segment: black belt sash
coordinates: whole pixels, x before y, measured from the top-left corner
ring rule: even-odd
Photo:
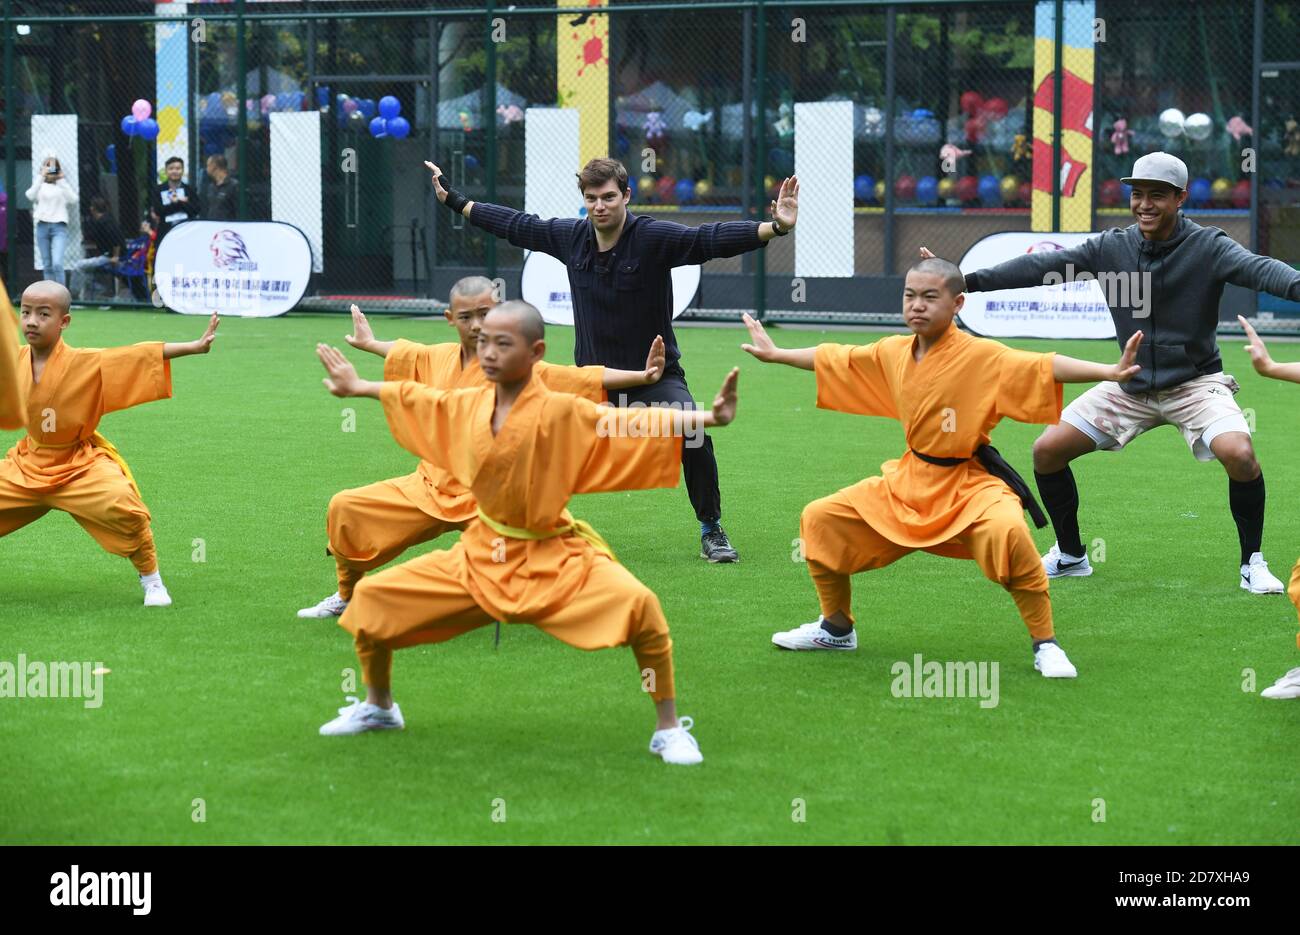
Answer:
[[[1003,480],[1018,497],[1038,528],[1043,528],[1048,525],[1048,521],[1032,492],[1020,474],[990,445],[985,444],[978,447],[972,457],[978,460],[990,474]],[[925,462],[941,467],[953,467],[971,459],[969,458],[936,457],[912,450],[913,454]]]

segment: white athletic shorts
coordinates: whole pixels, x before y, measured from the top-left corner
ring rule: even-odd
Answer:
[[[1234,398],[1240,387],[1231,374],[1217,373],[1202,376],[1164,390],[1135,395],[1124,392],[1116,382],[1103,382],[1086,391],[1063,410],[1061,421],[1072,425],[1093,439],[1098,450],[1120,450],[1135,437],[1160,425],[1171,424],[1178,428],[1195,457],[1202,461],[1215,460],[1210,445],[1217,436],[1229,432],[1250,433],[1250,426]]]

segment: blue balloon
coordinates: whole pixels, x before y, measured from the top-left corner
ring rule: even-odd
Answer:
[[[137,122],[133,115],[128,115],[122,118],[120,125],[122,131],[129,136],[136,136],[138,131]]]
[[[1000,182],[998,178],[992,175],[984,175],[979,179],[978,190],[979,198],[987,206],[1001,205],[1001,197]]]
[[[480,166],[478,159],[472,154],[466,154],[464,158],[464,164],[467,170],[477,170]]]
[[[387,120],[391,120],[399,115],[401,111],[401,105],[397,98],[391,95],[385,95],[380,100],[378,106],[379,114]]]
[[[938,198],[937,185],[937,179],[932,176],[928,175],[918,179],[916,187],[916,198],[919,203],[924,204],[935,204]]]
[[[110,166],[110,174],[117,174],[116,149],[115,144],[108,144],[105,151],[106,158]]]
[[[372,99],[357,99],[358,109],[363,115],[368,120],[376,116],[377,111],[376,102]]]
[[[152,141],[158,137],[160,128],[157,121],[150,117],[142,121],[137,121],[136,134],[146,140]]]
[[[378,138],[387,135],[387,121],[382,117],[377,116],[369,121],[369,131],[372,136]]]
[[[695,183],[689,179],[681,179],[676,183],[675,190],[677,201],[684,204],[693,201],[695,196]]]
[[[410,132],[410,124],[406,119],[400,116],[396,116],[387,121],[388,134],[399,139],[405,138]]]
[[[1202,177],[1198,177],[1193,179],[1189,187],[1189,201],[1198,206],[1206,204],[1210,200],[1212,189],[1210,179]]]
[[[325,108],[329,107],[331,94],[329,86],[320,86],[316,88],[316,97],[318,108]]]
[[[1124,202],[1127,203],[1130,201],[1132,190],[1132,186],[1127,184],[1122,184],[1122,197]]]
[[[630,144],[626,136],[621,131],[617,137],[616,145],[618,154],[621,155],[626,155],[630,148]]]
[[[862,174],[855,177],[854,182],[854,196],[856,200],[864,202],[871,201],[874,197],[875,182],[872,176],[866,174]]]

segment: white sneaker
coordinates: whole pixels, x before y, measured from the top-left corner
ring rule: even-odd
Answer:
[[[775,633],[771,639],[776,646],[789,650],[856,650],[857,646],[856,629],[851,630],[847,636],[835,636],[822,627],[822,617],[817,620],[803,625],[792,630]]]
[[[1093,571],[1087,556],[1078,557],[1067,555],[1060,550],[1058,544],[1054,543],[1049,552],[1042,557],[1044,569],[1049,579],[1071,576],[1091,576]]]
[[[347,607],[349,602],[342,599],[336,592],[314,606],[301,609],[296,613],[299,618],[324,618],[341,616]]]
[[[1251,556],[1249,564],[1240,565],[1240,587],[1254,594],[1263,594],[1284,593],[1285,585],[1268,570],[1268,565],[1263,559],[1261,553],[1257,552]]]
[[[674,728],[654,731],[648,750],[652,753],[659,756],[667,763],[678,765],[694,765],[702,762],[703,758],[696,738],[689,733],[693,726],[693,719],[688,716],[684,716],[679,719],[679,726]]]
[[[1048,642],[1040,644],[1034,651],[1034,666],[1045,678],[1077,678],[1077,670],[1057,643]]]
[[[144,586],[144,594],[143,607],[164,607],[172,605],[172,600],[165,586],[159,581],[150,583]]]
[[[1293,699],[1300,698],[1300,666],[1289,671],[1275,682],[1274,685],[1261,691],[1261,697],[1272,699]]]
[[[404,729],[404,722],[399,707],[395,702],[391,709],[384,709],[352,696],[347,696],[347,700],[353,703],[339,709],[339,717],[321,726],[318,733],[325,736],[353,735],[372,730]]]

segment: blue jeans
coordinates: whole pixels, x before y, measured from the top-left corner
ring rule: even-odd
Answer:
[[[37,225],[37,241],[42,261],[44,278],[65,284],[63,262],[67,241],[67,222],[47,222],[39,221]]]

